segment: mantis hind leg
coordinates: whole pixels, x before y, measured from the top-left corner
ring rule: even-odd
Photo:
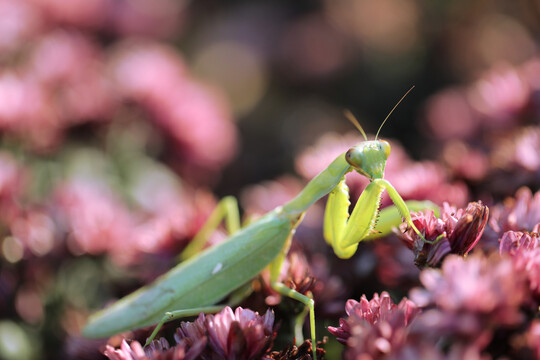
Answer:
[[[315,345],[316,338],[315,321],[314,306],[315,304],[313,299],[294,290],[286,286],[282,283],[278,282],[272,282],[271,284],[272,288],[282,295],[289,297],[298,301],[305,305],[309,313],[310,329],[311,333],[310,334],[314,351],[314,357],[316,350],[316,343]],[[302,326],[306,315],[306,311],[303,311],[296,319],[294,328],[295,336],[297,344],[303,342]]]
[[[165,323],[181,318],[199,315],[201,313],[216,313],[222,310],[227,306],[232,307],[236,307],[246,298],[252,293],[252,289],[251,282],[248,282],[234,291],[230,296],[226,304],[220,305],[214,305],[202,307],[178,310],[166,312],[149,337],[148,337],[144,346],[148,346],[155,338]]]
[[[233,234],[241,228],[238,204],[237,199],[231,196],[227,196],[220,200],[220,201],[203,226],[180,255],[180,260],[185,260],[199,253],[204,247],[210,236],[223,220],[225,221],[226,228],[229,234]]]

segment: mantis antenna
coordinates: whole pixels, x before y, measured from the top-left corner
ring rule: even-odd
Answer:
[[[346,109],[345,111],[344,109],[344,114],[347,119],[361,132],[363,136],[366,141],[368,140],[365,132],[356,118],[352,113],[350,110]]]
[[[397,107],[403,100],[413,89],[415,86],[413,85],[402,97],[398,102],[392,109],[386,117],[380,126],[376,134],[375,139],[376,140],[377,140],[379,132],[387,120],[393,112]]]

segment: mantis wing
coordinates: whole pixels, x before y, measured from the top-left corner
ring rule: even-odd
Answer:
[[[249,226],[239,231],[225,241],[204,251],[198,256],[181,263],[151,284],[140,289],[90,317],[89,321],[83,331],[83,336],[96,338],[110,336],[120,332],[151,325],[158,323],[165,313],[174,310],[195,308],[211,305],[216,303],[260,273],[281,251],[292,228],[291,220],[277,217],[275,212],[271,212]]]

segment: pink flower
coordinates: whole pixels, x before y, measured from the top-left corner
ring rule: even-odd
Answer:
[[[506,64],[501,64],[494,67],[471,87],[469,91],[469,100],[473,108],[485,117],[484,121],[488,127],[498,127],[511,125],[520,111],[529,103],[531,89],[526,81],[517,70]]]
[[[527,279],[528,286],[531,293],[536,300],[535,304],[537,304],[540,299],[540,247],[537,246],[536,248],[528,250],[523,249],[517,252],[514,257],[514,262],[516,269],[516,271],[525,275]]]
[[[14,219],[10,222],[10,228],[12,235],[23,243],[27,249],[29,249],[34,256],[43,256],[51,252],[58,243],[57,228],[51,216],[43,209],[28,209],[21,213]]]
[[[429,126],[436,137],[443,140],[466,138],[471,136],[476,133],[480,126],[480,119],[474,113],[465,94],[461,88],[448,88],[438,93],[428,100],[426,104],[426,118]]]
[[[530,233],[525,233],[514,231],[509,231],[504,233],[500,241],[500,254],[507,253],[511,255],[515,265],[516,271],[526,276],[529,288],[533,296],[540,301],[540,234],[536,232]]]
[[[149,2],[142,0],[128,1],[130,2],[118,1],[108,1],[109,5],[108,13],[111,19],[107,26],[118,33],[124,35],[130,35],[160,38],[174,36],[178,35],[184,22],[183,15],[185,4],[180,2],[164,0],[156,0]]]
[[[487,223],[489,214],[489,209],[480,202],[469,203],[465,210],[461,209],[457,210],[444,202],[441,212],[441,217],[437,218],[431,211],[424,213],[420,212],[413,216],[413,222],[417,228],[428,242],[424,241],[416,232],[405,223],[400,226],[401,233],[400,235],[410,249],[414,252],[416,265],[420,267],[428,266],[437,267],[448,254],[467,255],[480,239],[483,233]]]
[[[503,204],[493,207],[492,215],[488,226],[498,235],[489,235],[501,237],[503,233],[509,231],[523,231],[527,232],[539,230],[540,222],[540,191],[533,194],[530,189],[526,187],[521,187],[516,193],[515,197],[506,199]]]
[[[519,324],[523,319],[520,308],[526,299],[525,275],[515,271],[512,259],[495,255],[487,257],[480,253],[476,253],[466,258],[455,255],[449,255],[443,263],[441,269],[424,269],[419,277],[425,289],[413,289],[410,294],[412,300],[422,307],[434,307],[438,311],[429,315],[422,315],[428,317],[433,315],[440,320],[435,323],[437,327],[442,327],[449,331],[459,333],[464,336],[477,334],[491,326],[511,326]]]
[[[274,337],[274,313],[269,309],[264,316],[250,310],[239,307],[233,312],[230,307],[225,307],[220,313],[213,315],[206,315],[201,313],[194,323],[182,322],[175,335],[176,341],[180,343],[185,340],[190,344],[195,344],[207,338],[209,344],[199,358],[203,359],[214,359],[218,358],[229,359],[259,359],[270,350]]]
[[[46,151],[60,140],[64,129],[70,126],[90,121],[110,120],[114,108],[118,105],[113,92],[112,84],[105,76],[103,56],[97,45],[78,33],[58,30],[45,34],[32,44],[24,63],[4,72],[0,77],[0,94],[5,92],[4,101],[0,101],[0,127],[19,136],[30,143],[35,148]]]
[[[468,145],[464,142],[460,141],[451,141],[444,145],[442,156],[446,166],[450,169],[451,173],[460,178],[475,182],[483,180],[488,174],[490,167],[488,156],[481,151]]]
[[[136,204],[138,212],[143,219],[135,224],[134,236],[131,240],[133,246],[146,253],[158,253],[168,249],[176,254],[183,245],[195,235],[216,205],[216,200],[214,196],[204,189],[196,189],[180,181],[175,174],[151,162],[144,166],[139,167],[130,180],[130,195]]]
[[[91,181],[78,180],[67,183],[58,188],[55,197],[55,204],[58,208],[59,218],[69,235],[68,245],[73,252],[94,254],[107,253],[111,255],[114,260],[121,262],[131,261],[132,257],[136,251],[131,245],[133,235],[132,230],[135,224],[130,212],[108,188]]]
[[[540,247],[540,234],[535,232],[531,233],[527,233],[516,231],[506,231],[500,240],[500,254],[509,253],[510,255],[514,255],[518,252],[523,250],[525,251],[534,249]]]
[[[81,27],[96,28],[106,23],[107,17],[103,15],[107,13],[107,0],[91,0],[87,1],[83,0],[75,0],[67,4],[64,3],[58,0],[41,0],[36,2],[37,8],[41,8],[42,14],[45,17],[54,22],[62,24],[69,24]]]
[[[354,332],[354,327],[358,325],[369,324],[374,327],[389,322],[394,322],[395,319],[400,319],[393,324],[396,326],[406,327],[415,317],[418,313],[418,308],[413,302],[405,298],[396,306],[387,292],[382,292],[380,296],[375,292],[372,300],[368,301],[365,295],[362,295],[360,302],[349,298],[344,309],[349,317],[346,319],[340,319],[340,328],[328,327],[329,332],[336,336],[337,340],[343,344],[347,343]]]
[[[53,104],[50,94],[32,78],[26,75],[22,75],[9,71],[5,71],[0,74],[0,129],[9,132],[14,133],[27,142],[34,148],[40,149],[46,149],[57,143],[61,135],[61,128],[57,113],[58,109]]]
[[[124,339],[119,350],[108,345],[104,354],[112,360],[187,360],[197,359],[206,360],[223,359],[256,360],[261,359],[270,350],[275,336],[274,327],[274,313],[269,309],[264,316],[250,310],[239,307],[233,312],[230,307],[225,307],[222,311],[214,315],[206,315],[202,312],[194,322],[182,322],[174,336],[177,345],[171,348],[165,339],[154,340],[149,347],[144,350],[138,342],[133,342],[129,346]]]
[[[126,99],[134,100],[150,114],[152,120],[174,144],[176,165],[186,172],[192,172],[191,176],[196,179],[198,171],[214,172],[231,159],[235,151],[236,130],[232,122],[230,109],[220,93],[200,83],[188,76],[184,62],[180,55],[171,48],[162,45],[140,42],[120,45],[110,64],[111,77],[117,82],[120,91]]]
[[[0,53],[5,54],[14,51],[27,42],[41,29],[42,21],[39,11],[30,2],[15,0],[2,0],[0,3],[0,13],[3,15],[0,19]]]
[[[460,87],[449,88],[440,92],[428,100],[426,107],[426,115],[428,123],[436,137],[442,140],[471,138],[482,129],[508,128],[518,121],[520,112],[524,110],[531,97],[531,88],[527,81],[526,77],[521,74],[519,70],[506,65],[496,65],[486,75],[468,88]]]
[[[147,358],[145,353],[140,343],[136,342],[132,342],[131,345],[124,340],[123,339],[120,349],[115,349],[111,346],[107,345],[103,355],[107,356],[110,360],[146,360]]]
[[[352,300],[348,300],[345,308],[349,318],[340,320],[340,328],[328,327],[329,331],[336,336],[338,341],[348,346],[344,358],[349,359],[365,358],[370,359],[376,359],[399,354],[407,340],[408,328],[419,312],[417,306],[411,301],[404,298],[397,306],[391,299],[388,293],[384,292],[379,296],[376,292],[371,302],[363,295],[359,302]]]
[[[136,341],[134,341],[129,344],[123,339],[120,349],[114,349],[111,345],[107,345],[103,354],[112,360],[193,360],[198,359],[204,345],[204,342],[202,345],[188,347],[187,343],[183,342],[171,348],[164,338],[153,342],[147,349],[143,349],[140,343]]]
[[[413,162],[401,168],[397,171],[387,170],[385,177],[396,189],[405,200],[430,200],[438,204],[448,202],[456,206],[462,206],[466,203],[469,196],[467,186],[461,182],[450,182],[445,170],[440,164],[429,161],[423,161],[421,162]],[[385,203],[390,204],[389,198]]]
[[[462,352],[475,354],[473,358],[477,358],[482,351],[497,355],[499,344],[509,344],[516,333],[522,330],[526,320],[524,305],[529,305],[530,297],[527,289],[526,274],[516,268],[514,260],[506,256],[502,257],[495,253],[488,256],[478,252],[466,258],[450,255],[445,259],[441,269],[424,269],[419,277],[425,289],[415,288],[409,294],[413,301],[422,307],[422,312],[410,327],[409,340],[413,343],[447,344],[449,355],[458,352],[460,358],[470,358]],[[538,311],[536,305],[533,311]]]
[[[515,131],[508,133],[505,137],[498,139],[491,154],[491,160],[495,167],[506,171],[515,172],[519,170],[519,174],[512,174],[512,176],[520,175],[523,176],[528,173],[532,173],[530,176],[534,177],[534,173],[540,169],[540,127],[536,126],[530,126],[521,128]]]

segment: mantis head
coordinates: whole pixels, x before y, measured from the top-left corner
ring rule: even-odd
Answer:
[[[371,141],[365,141],[350,148],[346,153],[345,157],[347,162],[359,173],[371,180],[376,179],[382,179],[384,175],[385,166],[391,150],[390,145],[386,140],[373,140]]]
[[[369,141],[364,130],[358,121],[350,111],[346,110],[345,115],[356,127],[363,135],[365,141],[349,149],[346,154],[346,160],[356,171],[365,176],[371,181],[375,179],[382,179],[384,175],[385,166],[391,150],[390,145],[387,141],[382,140],[378,140],[379,133],[382,127],[393,112],[414,87],[413,85],[403,96],[392,109],[381,124],[375,136],[374,140]]]

